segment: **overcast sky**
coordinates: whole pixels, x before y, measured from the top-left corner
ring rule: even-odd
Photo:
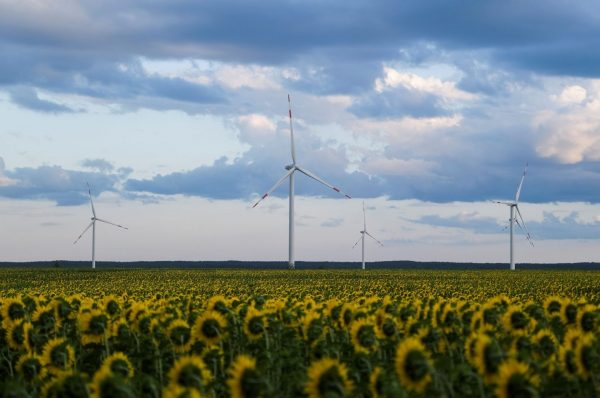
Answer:
[[[521,197],[521,211],[537,246],[530,248],[522,235],[517,235],[517,261],[600,261],[600,8],[595,1],[315,1],[80,1],[0,0],[0,260],[89,259],[91,235],[72,245],[91,217],[85,182],[91,185],[99,217],[129,226],[129,231],[98,226],[98,260],[285,260],[287,256],[287,185],[282,186],[255,210],[250,205],[283,174],[290,161],[287,93],[292,95],[298,163],[348,192],[354,199],[346,199],[302,176],[297,177],[297,260],[359,260],[360,251],[351,249],[362,228],[361,201],[367,202],[368,228],[386,247],[367,246],[367,258],[373,260],[508,261],[508,208],[490,201],[513,198],[526,163],[530,164]]]

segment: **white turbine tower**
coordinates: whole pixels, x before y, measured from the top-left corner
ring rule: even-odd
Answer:
[[[76,244],[87,231],[92,227],[92,269],[95,269],[95,241],[96,233],[95,235],[96,225],[96,221],[98,221],[112,225],[120,228],[127,229],[128,228],[96,217],[96,214],[92,198],[90,186],[86,183],[88,188],[88,192],[90,200],[92,212],[92,216],[90,224],[86,227],[76,240],[72,244]]]
[[[287,172],[275,183],[273,187],[266,192],[253,206],[254,208],[289,177],[289,269],[295,269],[294,248],[294,177],[294,173],[297,171],[315,180],[320,183],[349,198],[351,197],[341,191],[341,190],[325,181],[311,172],[304,168],[299,166],[296,162],[293,128],[290,96],[288,93],[289,119],[291,143],[291,150],[292,164],[285,166]]]
[[[510,237],[510,269],[515,271],[514,248],[514,224],[516,223],[519,227],[525,234],[528,241],[533,247],[533,243],[531,237],[526,227],[522,216],[518,206],[519,200],[520,195],[525,177],[527,173],[527,165],[526,165],[520,182],[516,193],[514,201],[496,201],[496,203],[502,204],[506,205],[510,207],[510,217],[509,221]]]
[[[355,248],[358,243],[362,241],[362,268],[364,271],[365,267],[365,235],[370,237],[383,247],[383,244],[369,233],[367,230],[366,223],[366,218],[365,205],[363,200],[363,230],[360,231],[361,235],[361,236],[358,241],[354,244],[353,249]]]

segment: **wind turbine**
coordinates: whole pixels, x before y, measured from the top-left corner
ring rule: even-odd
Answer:
[[[285,166],[287,172],[275,183],[273,187],[266,192],[253,206],[253,209],[255,207],[288,178],[289,178],[289,269],[291,270],[295,269],[294,248],[294,181],[295,175],[293,174],[297,171],[313,179],[331,189],[343,195],[348,198],[352,198],[350,196],[342,192],[341,190],[325,181],[313,173],[304,168],[299,166],[296,162],[295,148],[292,119],[291,102],[290,96],[288,93],[289,119],[291,143],[291,150],[292,164]]]
[[[92,227],[92,269],[95,269],[95,241],[96,233],[95,235],[96,227],[96,221],[98,221],[112,225],[120,228],[127,229],[128,228],[96,217],[96,214],[92,198],[90,186],[86,183],[90,200],[92,212],[92,216],[90,224],[87,226],[79,236],[72,244],[76,244],[87,231]]]
[[[361,235],[361,236],[357,242],[356,242],[352,248],[356,247],[357,244],[362,241],[362,268],[364,271],[365,267],[365,235],[370,237],[374,240],[381,246],[383,247],[383,244],[369,233],[367,230],[366,223],[366,218],[365,205],[363,200],[363,230],[360,231]]]
[[[528,165],[526,164],[521,180],[516,193],[514,201],[496,201],[496,203],[502,204],[506,205],[510,207],[510,217],[509,221],[510,233],[510,269],[515,271],[514,250],[514,238],[513,234],[514,226],[515,222],[519,227],[525,234],[528,241],[533,247],[533,243],[530,235],[526,227],[522,216],[518,206],[519,200],[520,195],[525,177],[527,173],[527,169]],[[519,224],[519,218],[521,221]]]

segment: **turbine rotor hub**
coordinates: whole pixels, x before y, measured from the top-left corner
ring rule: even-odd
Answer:
[[[290,170],[296,167],[294,166],[296,165],[292,164],[290,165],[286,165],[285,168],[286,170]]]

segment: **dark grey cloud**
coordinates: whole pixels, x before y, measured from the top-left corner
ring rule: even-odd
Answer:
[[[140,101],[147,96],[179,101],[209,104],[224,102],[229,94],[216,87],[196,84],[180,79],[146,75],[135,68],[135,59],[140,56],[156,59],[191,59],[252,64],[294,66],[302,72],[301,80],[285,82],[291,87],[322,94],[359,92],[368,88],[379,72],[382,63],[404,59],[415,64],[423,62],[434,54],[444,53],[447,62],[459,65],[468,57],[500,66],[507,70],[523,70],[537,73],[576,76],[600,76],[600,70],[596,66],[600,60],[600,10],[592,0],[569,3],[553,0],[543,2],[501,1],[482,2],[473,0],[458,3],[447,0],[423,1],[360,1],[351,3],[310,1],[302,2],[269,0],[258,2],[226,0],[206,2],[183,1],[143,3],[128,1],[59,5],[43,12],[25,2],[16,6],[0,6],[0,85],[11,86],[22,84],[59,92],[73,92],[122,101],[130,97]],[[492,93],[503,85],[497,77],[481,71],[466,76],[461,85],[464,89]],[[66,111],[28,96],[20,102],[44,111]]]
[[[543,221],[528,221],[526,225],[534,240],[590,239],[597,239],[600,234],[600,222],[592,220],[585,222],[579,221],[580,216],[578,212],[573,211],[565,217],[560,218],[551,212],[543,212]],[[473,214],[469,215],[459,214],[454,216],[444,217],[437,215],[427,215],[411,221],[422,224],[441,227],[465,229],[482,234],[494,234],[506,232],[506,228],[504,228],[498,223],[496,219],[489,217],[481,217]]]
[[[41,99],[36,91],[30,87],[19,86],[10,89],[9,91],[11,100],[16,104],[22,107],[36,111],[48,113],[69,113],[74,112],[74,110],[66,106],[47,100]]]
[[[86,159],[81,162],[82,167],[96,169],[102,172],[108,172],[113,170],[114,168],[113,164],[109,162],[104,159]]]
[[[116,192],[115,186],[119,180],[119,175],[96,172],[88,172],[68,170],[58,166],[40,166],[35,168],[25,167],[5,171],[5,175],[10,179],[11,183],[0,187],[0,196],[15,199],[32,199],[37,200],[41,199],[53,201],[59,206],[78,205],[88,201],[86,183],[90,183],[94,196],[106,191]]]

